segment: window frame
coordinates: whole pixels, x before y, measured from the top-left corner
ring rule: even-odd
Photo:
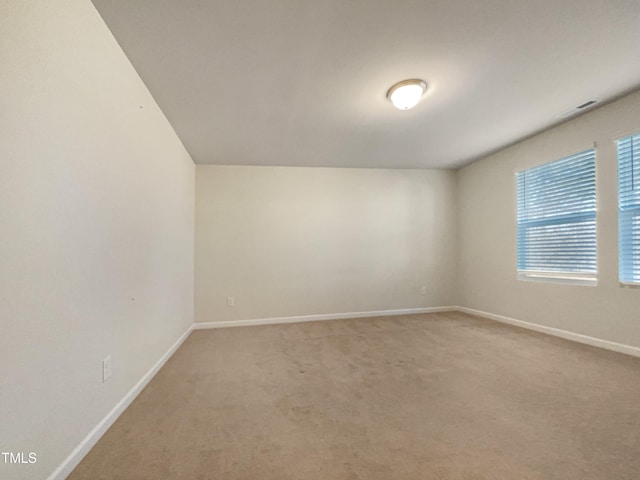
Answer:
[[[619,148],[620,142],[632,137],[640,137],[640,129],[635,129],[635,131],[617,137],[614,140],[616,159],[616,181],[617,209],[618,259],[618,281],[620,286],[626,288],[640,288],[640,279],[637,281],[623,279],[623,257],[622,234],[623,219],[621,203],[621,170]],[[638,205],[630,208],[627,211],[637,212],[637,216],[640,218],[640,200]],[[632,154],[632,165],[637,164]],[[640,159],[638,159],[637,163],[640,168]],[[637,246],[640,248],[640,239]],[[633,174],[633,165],[632,167],[632,176]],[[633,142],[631,147],[633,150]]]
[[[580,286],[597,286],[599,271],[598,264],[599,260],[598,249],[598,171],[597,162],[598,152],[595,144],[579,150],[576,150],[550,161],[522,169],[514,172],[515,183],[516,213],[516,265],[517,279],[522,281]],[[521,229],[523,225],[519,217],[520,209],[519,204],[520,188],[518,180],[520,175],[528,171],[590,153],[593,157],[594,191],[594,208],[593,213],[587,212],[565,215],[570,218],[582,216],[586,218],[592,216],[595,224],[595,272],[550,271],[533,269],[529,270],[520,269]],[[548,219],[537,221],[542,224],[554,223]],[[535,223],[535,220],[528,223]]]

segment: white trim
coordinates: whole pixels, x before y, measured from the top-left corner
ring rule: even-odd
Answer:
[[[518,271],[517,279],[521,281],[526,281],[544,283],[553,283],[578,286],[598,286],[598,281],[597,274],[577,274],[548,272],[526,271]]]
[[[455,306],[444,306],[442,307],[418,308],[377,311],[311,315],[228,321],[197,323],[193,323],[193,330],[279,324],[341,319],[404,315],[427,313],[432,313],[456,311],[479,316],[493,320],[584,344],[634,356],[640,358],[640,348],[605,340],[547,326],[532,323],[465,307]]]
[[[322,314],[298,316],[278,317],[229,321],[211,322],[194,323],[193,328],[195,330],[217,328],[238,327],[260,325],[265,325],[306,322],[314,321],[357,318],[405,315],[425,313],[435,313],[440,312],[455,311],[457,307],[448,306],[442,307],[416,308],[377,311]]]
[[[528,322],[504,316],[464,307],[457,307],[454,309],[460,312],[479,316],[500,322],[551,335],[580,343],[638,357],[640,357],[640,348],[605,340],[551,327]]]
[[[138,395],[186,339],[193,330],[193,324],[187,330],[140,380],[88,434],[72,452],[56,469],[46,480],[64,480],[77,466],[81,461]]]

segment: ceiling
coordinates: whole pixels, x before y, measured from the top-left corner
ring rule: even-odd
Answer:
[[[640,86],[640,0],[169,0],[92,0],[197,164],[215,164],[409,168],[456,168],[564,120],[560,114],[593,98],[601,104]],[[384,97],[390,85],[408,78],[422,78],[430,84],[424,99],[411,111],[399,111]]]

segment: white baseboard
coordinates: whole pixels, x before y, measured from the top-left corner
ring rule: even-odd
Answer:
[[[194,323],[193,328],[195,330],[217,328],[238,327],[247,326],[264,325],[305,322],[327,320],[389,316],[407,315],[412,314],[445,312],[456,310],[456,307],[448,306],[442,307],[414,308],[376,311],[324,314],[282,317],[228,321],[212,322]]]
[[[81,442],[46,480],[64,480],[75,468],[124,411],[132,402],[167,361],[186,339],[193,330],[193,326],[190,326],[186,332],[180,337],[158,361],[142,378],[95,427]]]
[[[640,357],[640,348],[632,346],[596,338],[556,328],[537,324],[516,319],[469,308],[459,306],[454,308],[457,311],[490,319],[496,321],[555,336],[580,343],[638,357]]]

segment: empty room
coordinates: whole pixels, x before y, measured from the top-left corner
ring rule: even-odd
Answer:
[[[0,0],[0,480],[639,480],[640,472],[640,0],[134,0]]]

